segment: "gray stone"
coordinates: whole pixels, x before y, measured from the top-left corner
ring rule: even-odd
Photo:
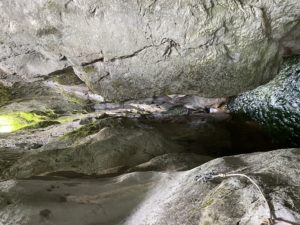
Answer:
[[[298,36],[300,4],[298,0],[284,0],[276,1],[270,0],[256,1],[252,0],[234,1],[221,0],[215,1],[199,0],[177,1],[171,0],[122,1],[82,0],[77,1],[69,0],[13,0],[0,2],[0,44],[0,69],[8,74],[4,82],[11,84],[21,80],[37,80],[52,72],[72,66],[79,78],[85,82],[90,89],[110,100],[123,100],[173,94],[196,94],[209,97],[222,97],[234,95],[257,86],[270,80],[277,72],[281,56],[299,52],[299,40]]]
[[[131,169],[127,170],[127,172],[134,171],[181,171],[191,169],[200,165],[213,159],[212,157],[191,153],[169,153],[167,154],[161,155],[153,158],[147,162],[139,165]]]
[[[94,123],[90,124],[60,138],[61,141],[71,142],[71,146],[63,148],[57,148],[58,144],[44,147],[43,151],[33,152],[17,161],[11,168],[3,172],[4,176],[28,177],[36,175],[49,174],[67,174],[71,172],[92,175],[98,175],[124,172],[126,169],[145,162],[156,156],[171,152],[179,152],[184,151],[182,147],[165,138],[156,130],[152,128],[141,127],[136,123],[127,119],[115,118],[106,118]]]
[[[273,80],[267,84],[259,87],[251,91],[242,94],[231,100],[228,104],[228,109],[233,113],[246,116],[260,123],[266,129],[276,142],[290,146],[298,146],[300,143],[300,56],[294,56],[286,59],[278,76]]]
[[[216,159],[192,170],[181,172],[138,172],[126,174],[119,176],[94,179],[84,179],[76,178],[72,179],[49,177],[44,177],[39,179],[13,180],[4,181],[0,183],[0,223],[5,224],[35,225],[46,224],[65,225],[69,224],[80,225],[104,224],[109,225],[121,224],[126,225],[206,225],[211,224],[226,225],[230,224],[251,225],[260,224],[269,217],[267,205],[257,188],[243,177],[234,177],[214,180],[204,183],[195,181],[196,176],[206,175],[211,172],[220,173],[237,173],[246,174],[253,178],[262,190],[269,203],[276,218],[276,224],[280,225],[293,224],[299,224],[300,218],[299,188],[300,184],[299,177],[299,149],[286,149],[263,153],[257,153],[246,155],[233,156]]]

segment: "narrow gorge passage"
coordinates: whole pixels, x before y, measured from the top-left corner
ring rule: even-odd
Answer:
[[[53,0],[0,0],[0,225],[300,225],[300,0]]]

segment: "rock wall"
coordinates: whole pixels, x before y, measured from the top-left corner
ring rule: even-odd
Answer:
[[[267,84],[257,88],[255,90],[247,92],[231,100],[228,105],[229,110],[234,113],[245,115],[255,120],[263,125],[268,131],[275,141],[288,146],[298,146],[300,143],[300,55],[286,59],[278,76],[273,80]]]
[[[98,224],[113,225],[117,224],[130,225],[216,225],[228,225],[234,224],[247,225],[268,224],[262,222],[270,217],[268,207],[258,189],[243,177],[235,177],[212,180],[204,183],[195,181],[195,176],[205,176],[211,172],[220,173],[240,173],[249,175],[259,186],[264,193],[272,209],[274,224],[299,224],[300,217],[299,186],[299,149],[288,149],[262,153],[226,157],[213,160],[192,170],[181,172],[137,172],[114,177],[109,177],[97,179],[85,178],[69,179],[53,177],[38,179],[9,180],[0,182],[0,224],[14,224],[31,225],[50,224],[63,225],[67,224],[80,225],[93,225]]]
[[[299,38],[291,31],[299,28],[300,4],[298,0],[265,1],[243,0],[219,0],[215,1],[201,0],[190,0],[184,1],[176,0],[114,1],[92,0],[7,0],[0,3],[0,68],[6,75],[1,77],[1,81],[10,84],[20,81],[29,81],[40,79],[52,72],[72,66],[78,77],[84,81],[90,89],[110,100],[122,100],[171,94],[197,94],[210,97],[235,95],[245,90],[253,88],[271,79],[277,72],[280,63],[281,55],[298,53]]]

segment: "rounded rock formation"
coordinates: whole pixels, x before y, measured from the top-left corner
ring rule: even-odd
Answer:
[[[298,0],[278,1],[258,1],[248,0],[240,1],[174,0],[119,1],[87,0],[74,1],[70,0],[35,0],[25,1],[14,0],[0,2],[1,45],[0,50],[0,69],[10,75],[4,80],[11,83],[21,80],[34,80],[71,65],[79,77],[95,92],[110,100],[122,100],[172,94],[197,94],[208,97],[230,96],[255,87],[270,80],[277,72],[280,63],[281,55],[297,52],[299,41],[297,33],[291,31],[299,25],[300,4]]]

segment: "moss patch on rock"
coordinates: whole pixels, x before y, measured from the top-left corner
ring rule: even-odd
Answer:
[[[11,97],[9,88],[8,88],[4,86],[0,83],[0,106],[6,103],[10,100]]]
[[[57,71],[49,75],[51,76],[53,81],[55,81],[60,84],[63,85],[78,85],[83,83],[84,82],[80,80],[75,73],[72,67],[66,67],[68,68],[58,71]]]
[[[16,112],[12,113],[2,114],[0,116],[0,133],[7,133],[16,131],[26,127],[32,126],[46,119],[46,117],[45,116],[41,116],[34,113],[22,112]]]
[[[84,72],[88,74],[92,74],[97,73],[97,69],[93,66],[87,65],[89,66],[84,66],[83,69]]]
[[[70,140],[75,141],[96,133],[100,131],[102,128],[107,127],[125,127],[129,128],[130,127],[134,127],[135,122],[131,120],[126,118],[103,118],[107,116],[104,114],[96,121],[83,126],[67,134],[62,137],[63,140]]]
[[[214,203],[214,199],[210,198],[208,199],[202,203],[201,208],[206,208],[210,206]]]
[[[17,131],[23,129],[34,129],[43,128],[54,125],[70,121],[70,118],[65,118],[67,117],[62,118],[58,117],[57,116],[54,112],[50,111],[48,112],[32,111],[30,112],[20,112],[4,113],[0,114],[0,133],[8,133]]]

